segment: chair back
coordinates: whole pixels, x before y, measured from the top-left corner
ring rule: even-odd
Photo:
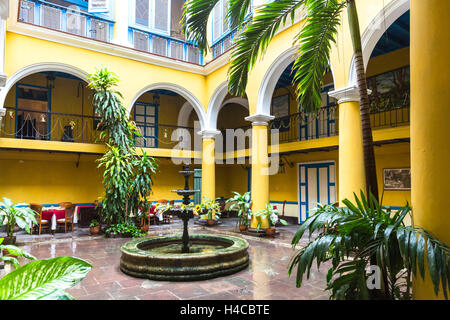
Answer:
[[[69,219],[73,217],[75,210],[76,205],[74,204],[69,204],[71,205],[66,205],[65,208],[65,216],[66,220],[68,217]]]
[[[283,203],[281,217],[284,217],[285,213],[285,209],[286,203],[288,201],[284,200]]]
[[[160,200],[158,202],[163,205],[167,205],[168,204],[168,200],[164,199]]]
[[[169,205],[174,206],[175,202],[175,200],[171,200],[170,202],[169,200]]]
[[[59,206],[63,208],[67,208],[71,206],[73,204],[70,202],[63,202],[59,203]]]
[[[41,217],[43,206],[39,204],[34,203],[30,203],[30,209],[32,209],[36,213],[35,215],[36,219],[40,219]]]

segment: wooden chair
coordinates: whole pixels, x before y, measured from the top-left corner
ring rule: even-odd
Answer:
[[[67,232],[67,224],[71,224],[72,229],[72,233],[74,229],[74,224],[73,222],[75,210],[76,205],[71,203],[69,204],[67,203],[64,205],[65,209],[65,218],[56,220],[58,226],[59,225],[65,224],[64,225],[65,232]]]
[[[148,210],[146,214],[148,219],[149,225],[150,225],[153,220],[153,224],[155,225],[157,224],[156,213],[155,215],[156,208],[155,206],[151,206]]]
[[[169,223],[173,222],[173,218],[172,216],[165,213],[163,213],[163,221],[161,222],[165,223]],[[159,203],[163,205],[167,205],[169,202],[169,201],[165,199],[162,199],[158,201]]]
[[[73,204],[71,203],[73,202],[62,202],[58,204],[60,207],[65,208]]]
[[[42,229],[50,229],[50,221],[48,220],[43,220],[42,217],[41,219],[43,206],[39,204],[33,203],[31,203],[30,206],[31,209],[36,212],[35,216],[37,223],[36,227],[38,228],[38,235],[40,235]],[[33,225],[30,231],[30,234],[32,234],[35,226]]]

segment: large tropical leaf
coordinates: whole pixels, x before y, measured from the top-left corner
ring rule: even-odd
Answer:
[[[256,62],[258,57],[264,53],[279,28],[284,25],[289,16],[293,22],[295,11],[307,0],[281,0],[272,2],[260,7],[255,11],[251,22],[236,38],[236,44],[231,53],[231,65],[229,69],[229,92],[237,96],[243,96],[248,82],[248,74]]]
[[[53,259],[33,261],[13,271],[0,279],[0,300],[33,300],[53,298],[63,298],[67,299],[69,296],[60,292],[72,287],[84,278],[93,266],[81,259],[72,257],[58,257]]]
[[[335,42],[337,31],[341,21],[340,14],[346,3],[345,1],[333,0],[324,1],[308,0],[306,5],[308,12],[305,24],[296,37],[296,42],[299,44],[298,55],[293,67],[295,71],[293,82],[298,97],[299,105],[302,111],[307,112],[315,112],[320,109],[322,101],[321,96],[321,90],[324,76],[329,67],[329,63],[331,46]]]

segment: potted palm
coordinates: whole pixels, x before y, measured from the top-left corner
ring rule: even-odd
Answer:
[[[95,219],[93,219],[90,224],[90,231],[91,235],[98,235],[100,232],[101,226],[99,222]]]
[[[15,244],[16,238],[14,235],[16,225],[20,228],[26,230],[27,233],[30,233],[32,226],[37,223],[35,216],[36,212],[31,209],[27,203],[21,203],[15,204],[9,199],[4,197],[2,202],[0,202],[0,225],[6,225],[6,232],[7,236],[3,239],[5,244]]]
[[[238,192],[233,192],[234,196],[226,201],[226,203],[232,203],[229,210],[233,210],[237,209],[238,213],[239,221],[238,219],[239,227],[240,232],[247,231],[249,222],[248,216],[249,218],[252,203],[251,199],[250,192],[247,192],[243,194],[239,194]]]
[[[266,204],[266,208],[259,211],[254,214],[257,217],[261,217],[266,218],[269,222],[269,228],[265,228],[266,235],[274,237],[276,230],[276,224],[279,222],[284,225],[288,225],[288,223],[284,220],[279,218],[278,214],[279,214],[278,210],[273,208],[274,207],[270,204]],[[259,222],[257,228],[259,230],[261,226],[261,222]]]

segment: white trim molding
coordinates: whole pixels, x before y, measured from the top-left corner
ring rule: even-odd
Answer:
[[[202,139],[215,139],[215,137],[221,134],[221,132],[217,130],[213,130],[209,129],[207,130],[203,130],[198,132],[198,134],[202,136]]]
[[[264,126],[268,126],[269,121],[273,120],[275,117],[270,115],[264,114],[255,114],[245,118],[246,121],[248,121],[252,122],[252,126],[260,125]]]
[[[44,62],[27,66],[21,69],[11,76],[6,82],[5,87],[1,89],[0,94],[0,107],[3,107],[6,97],[9,91],[14,85],[17,82],[27,76],[33,74],[46,71],[57,71],[67,73],[77,77],[87,82],[88,73],[76,67],[65,64],[54,62]]]
[[[364,32],[361,37],[363,52],[363,58],[366,71],[372,53],[379,40],[390,26],[399,18],[410,9],[410,0],[393,0],[376,15]],[[357,83],[355,62],[353,57],[350,65],[349,76],[349,81],[348,79],[349,86],[355,85]]]
[[[360,99],[359,90],[357,86],[348,86],[350,87],[342,88],[337,90],[331,91],[327,94],[331,97],[337,99],[338,103],[339,104],[347,102],[360,102]],[[372,91],[368,89],[368,94],[370,95]]]

